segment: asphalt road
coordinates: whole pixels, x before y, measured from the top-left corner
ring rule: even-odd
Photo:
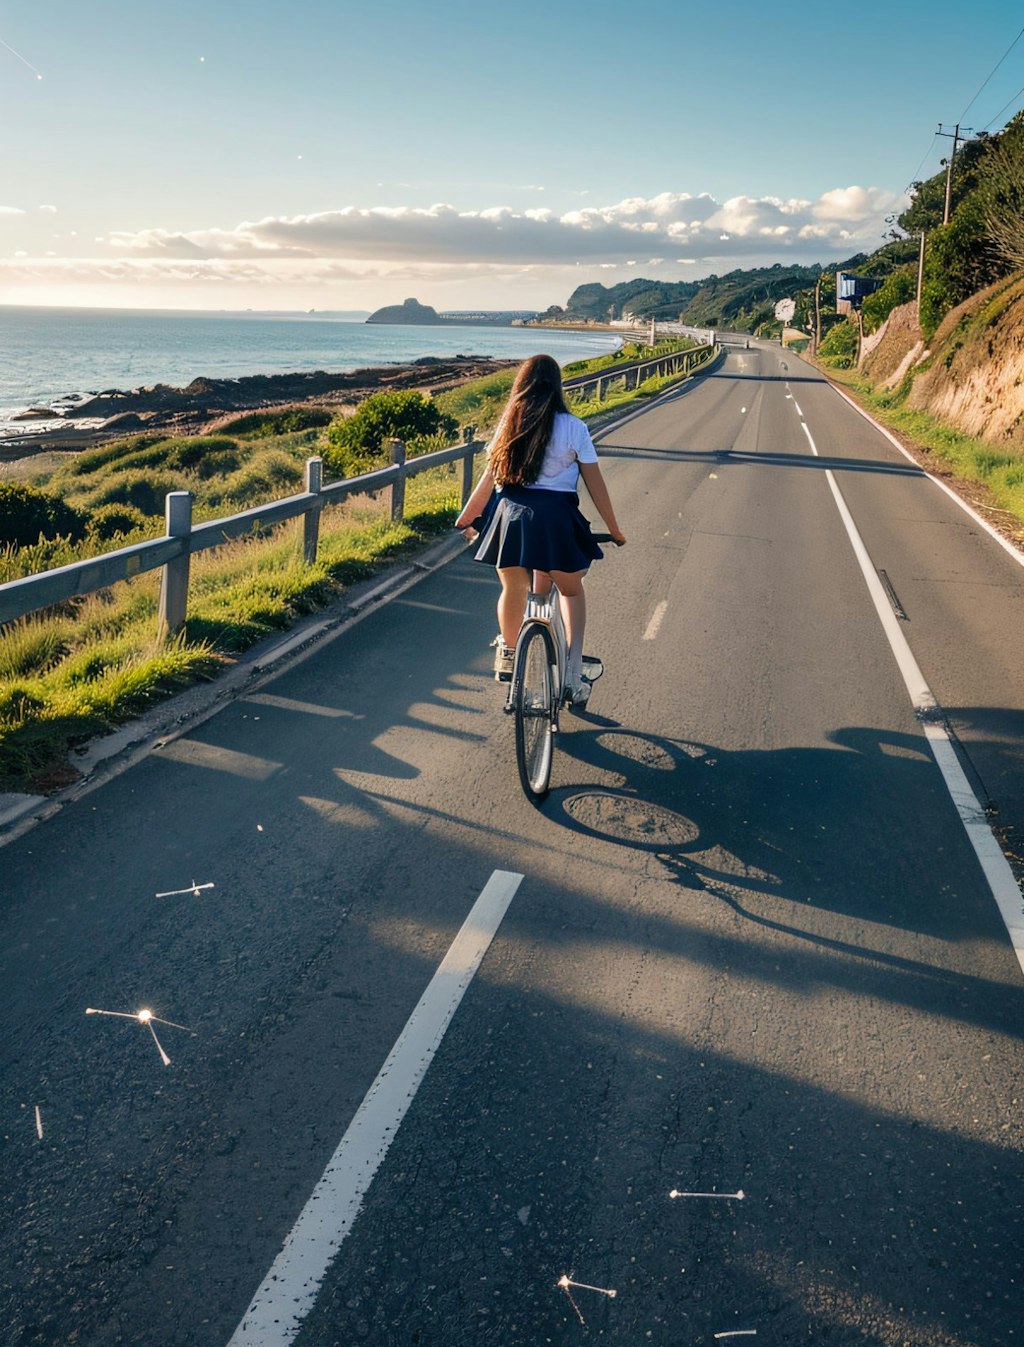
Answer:
[[[5,1164],[0,1227],[0,1318],[9,1347],[226,1347],[441,960],[495,870],[524,876],[443,1038],[295,1340],[302,1347],[707,1343],[741,1332],[762,1343],[894,1347],[1010,1347],[1024,1338],[1022,1179],[1021,966],[914,710],[828,486],[828,467],[904,614],[899,625],[955,733],[969,780],[1002,829],[1021,828],[1024,809],[1024,569],[798,359],[755,347],[608,433],[598,447],[629,545],[594,568],[588,646],[607,663],[586,715],[564,718],[550,800],[538,811],[520,796],[502,692],[489,677],[495,578],[462,555],[320,650],[0,850],[0,1100]],[[146,1024],[84,1013],[87,1007],[134,1014],[143,1005],[177,1027]]]

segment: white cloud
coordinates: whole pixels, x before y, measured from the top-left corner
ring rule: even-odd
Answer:
[[[739,195],[720,202],[709,195],[664,192],[648,198],[632,196],[604,207],[582,206],[562,214],[548,207],[515,208],[499,204],[467,212],[444,202],[425,208],[398,206],[344,209],[303,215],[270,215],[229,228],[217,226],[179,231],[162,228],[112,232],[89,246],[86,256],[25,255],[25,237],[11,239],[21,254],[0,261],[0,282],[14,286],[22,300],[34,293],[96,296],[104,289],[147,296],[151,304],[173,291],[180,303],[191,293],[199,304],[276,305],[284,294],[297,306],[325,305],[325,289],[341,304],[358,303],[373,307],[415,293],[440,307],[545,306],[582,281],[603,279],[607,284],[657,268],[667,278],[699,278],[710,273],[779,262],[825,262],[875,248],[883,231],[885,216],[902,207],[905,197],[853,185],[828,191],[815,201]],[[82,249],[85,241],[68,239],[64,251]],[[5,207],[0,215],[24,215],[18,207]]]
[[[885,215],[900,207],[904,198],[877,189],[854,186],[830,190],[815,201],[739,195],[719,204],[709,195],[662,193],[651,198],[631,197],[606,207],[586,207],[559,214],[550,209],[517,210],[503,204],[466,212],[444,202],[428,207],[353,207],[307,215],[269,216],[228,229],[213,227],[177,232],[159,228],[111,233],[107,244],[114,253],[139,257],[188,258],[336,258],[394,264],[404,261],[560,265],[573,260],[586,264],[620,264],[634,258],[639,240],[653,252],[687,250],[709,258],[745,260],[810,260],[854,239],[873,247],[881,233]]]
[[[851,186],[846,188],[837,188],[823,194],[814,207],[814,216],[816,220],[841,223],[857,223],[885,216],[897,207],[902,209],[907,198],[894,196],[874,187],[865,188]]]

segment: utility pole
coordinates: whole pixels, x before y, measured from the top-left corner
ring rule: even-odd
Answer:
[[[936,134],[953,140],[953,146],[947,164],[943,225],[948,223],[950,214],[951,202],[952,171],[956,152],[959,141],[966,138],[967,134],[974,134],[970,128],[965,128],[965,135],[961,136],[960,123],[956,124],[954,132],[945,132],[940,123]]]
[[[922,228],[920,240],[920,245],[917,280],[917,291],[916,298],[918,323],[920,323],[920,309],[925,257],[926,231]]]
[[[814,340],[814,350],[813,354],[817,354],[817,349],[820,344],[821,338],[820,293],[822,274],[819,274],[815,286],[815,317]]]

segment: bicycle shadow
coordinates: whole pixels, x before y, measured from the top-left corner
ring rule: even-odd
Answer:
[[[997,913],[967,902],[930,901],[933,888],[947,897],[969,882],[970,867],[922,876],[914,856],[966,856],[966,844],[950,827],[955,817],[924,740],[914,735],[856,726],[833,730],[824,746],[729,750],[713,745],[649,733],[590,715],[575,733],[561,736],[553,788],[540,810],[556,825],[650,857],[647,870],[686,888],[710,891],[746,918],[802,934],[779,913],[792,914],[794,904],[826,910],[882,928],[906,929],[952,942],[1000,934]],[[894,846],[903,832],[915,834],[913,848]]]

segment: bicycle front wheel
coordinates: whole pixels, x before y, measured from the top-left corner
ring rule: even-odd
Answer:
[[[539,802],[546,797],[549,787],[553,755],[554,715],[554,681],[553,677],[554,653],[550,637],[544,625],[536,622],[522,633],[517,644],[512,695],[515,724],[517,765],[523,790],[532,801]]]

